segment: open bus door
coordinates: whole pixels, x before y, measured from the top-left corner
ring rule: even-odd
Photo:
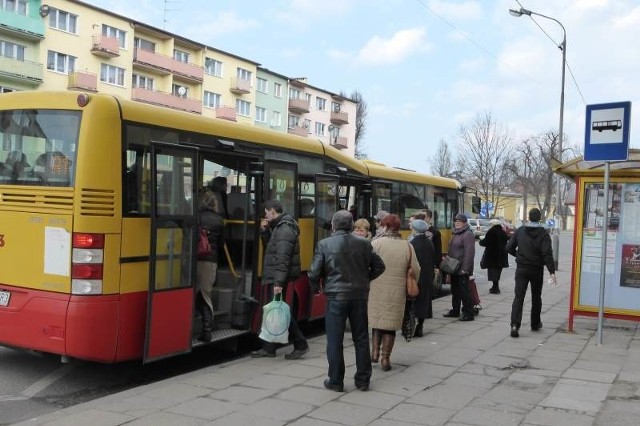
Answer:
[[[315,235],[314,248],[317,244],[317,242],[331,235],[331,220],[334,214],[339,208],[339,180],[337,176],[321,174],[316,174],[315,195],[316,204],[314,212],[315,214]]]
[[[197,233],[197,169],[197,149],[171,145],[151,143],[151,230],[149,284],[146,331],[143,363],[149,362],[191,351],[191,342],[194,298],[195,270],[195,259],[194,252]]]

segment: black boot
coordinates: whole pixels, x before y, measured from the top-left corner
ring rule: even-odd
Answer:
[[[418,319],[417,325],[413,337],[423,337],[423,327],[424,319]]]
[[[204,342],[211,342],[212,338],[213,320],[213,314],[209,306],[205,302],[200,310],[201,314],[202,326],[201,334],[199,335],[198,340]]]
[[[501,293],[499,287],[499,282],[497,281],[493,281],[493,285],[489,291],[493,294],[499,294]]]

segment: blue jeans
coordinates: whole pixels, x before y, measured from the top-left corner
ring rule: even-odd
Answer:
[[[326,353],[329,366],[328,374],[330,383],[343,386],[345,370],[343,343],[347,317],[348,317],[355,349],[356,365],[356,372],[354,378],[356,386],[369,385],[372,370],[369,346],[367,300],[327,300],[325,319],[325,326],[327,342]]]

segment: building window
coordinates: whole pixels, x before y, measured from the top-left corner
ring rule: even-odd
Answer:
[[[289,91],[289,99],[300,99],[301,97],[301,91],[295,88],[290,88]]]
[[[59,10],[54,8],[50,8],[49,17],[49,23],[50,27],[54,28],[71,33],[76,33],[77,25],[77,16],[64,11]]]
[[[272,120],[270,124],[272,127],[276,127],[281,125],[281,113],[277,111],[274,111]]]
[[[237,99],[236,102],[236,110],[237,114],[244,116],[250,116],[251,104],[250,102],[245,101],[241,99]]]
[[[318,110],[325,111],[326,105],[326,101],[325,99],[320,97],[316,97],[316,107]]]
[[[185,63],[189,63],[189,53],[187,52],[176,49],[174,49],[173,52],[173,58],[178,61],[181,62]]]
[[[24,61],[25,46],[13,43],[8,41],[0,40],[0,55],[9,58]]]
[[[149,90],[153,90],[154,86],[154,82],[153,78],[137,74],[133,74],[132,77],[132,87],[135,88],[141,88]]]
[[[207,107],[214,108],[218,108],[221,104],[221,95],[219,94],[207,91],[204,91],[203,105]]]
[[[172,95],[183,98],[187,98],[188,97],[189,89],[188,87],[177,84],[172,84]]]
[[[15,89],[9,87],[1,86],[0,87],[0,93],[9,93],[15,91]]]
[[[325,124],[320,122],[316,122],[315,127],[315,134],[319,136],[324,136],[325,134]]]
[[[299,126],[300,118],[299,116],[289,115],[288,118],[288,126],[291,130],[292,129]]]
[[[222,62],[219,61],[211,58],[206,58],[205,61],[205,72],[210,75],[212,75],[218,77],[222,77]]]
[[[13,12],[21,15],[26,16],[27,12],[27,0],[0,0],[0,9],[5,10],[9,12]]]
[[[255,120],[256,122],[265,123],[267,122],[267,110],[264,108],[260,107],[256,107],[256,113]]]
[[[282,98],[282,85],[278,83],[274,83],[274,96],[280,98]]]
[[[256,90],[259,92],[263,93],[268,94],[268,81],[265,79],[257,77],[256,82]]]
[[[122,30],[103,24],[102,27],[102,35],[108,37],[117,39],[119,42],[119,46],[122,50],[126,48],[126,32]]]
[[[134,41],[135,48],[150,52],[155,53],[155,43],[141,38],[135,38]]]
[[[245,80],[251,82],[252,78],[252,72],[248,70],[238,67],[237,70],[237,77],[240,79]]]
[[[101,64],[100,81],[111,84],[124,87],[125,77],[125,69],[106,64]]]
[[[67,74],[74,71],[75,67],[75,63],[76,57],[68,55],[53,51],[48,51],[47,68],[49,70],[55,71]]]

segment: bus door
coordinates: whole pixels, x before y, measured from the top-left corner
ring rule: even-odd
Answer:
[[[196,189],[197,175],[197,149],[152,143],[151,148],[151,231],[149,285],[144,359],[144,363],[191,351],[195,274],[195,261],[194,250],[196,245],[197,227]]]
[[[340,195],[339,186],[339,179],[337,176],[322,174],[316,174],[315,195],[316,204],[315,207],[315,238],[314,247],[321,240],[331,235],[331,220],[334,214],[339,208]]]

